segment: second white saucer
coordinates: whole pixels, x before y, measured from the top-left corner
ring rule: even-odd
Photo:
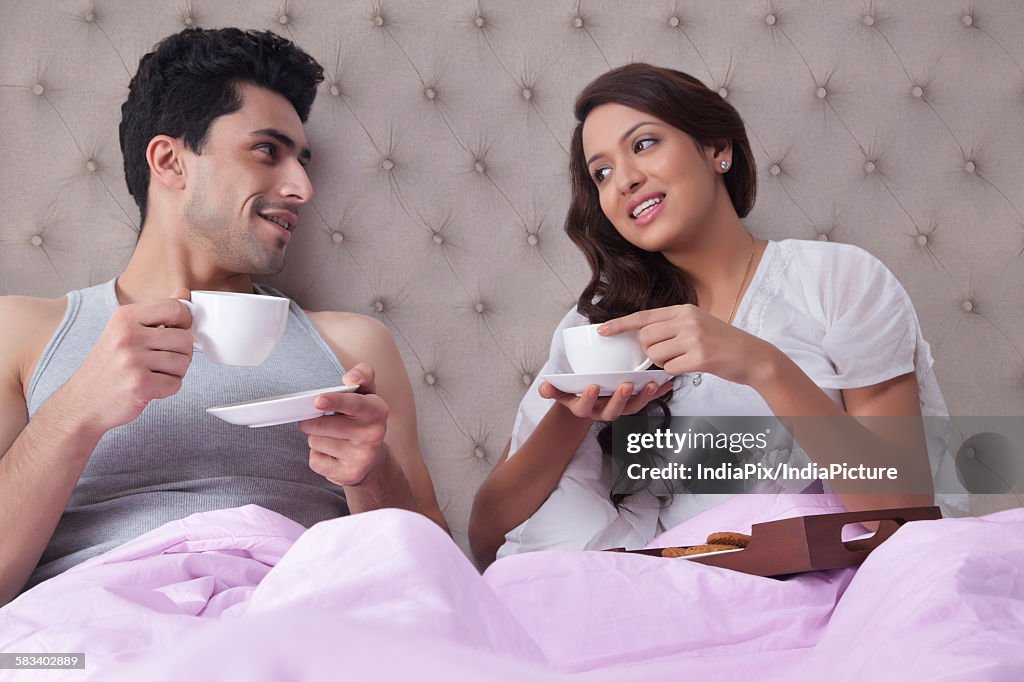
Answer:
[[[542,375],[542,379],[547,381],[559,390],[579,395],[590,385],[598,385],[600,389],[599,395],[604,396],[611,395],[617,387],[624,383],[630,382],[634,384],[633,394],[639,393],[648,383],[653,382],[660,386],[674,377],[663,370],[646,370],[631,372],[616,372],[585,374],[562,374]]]

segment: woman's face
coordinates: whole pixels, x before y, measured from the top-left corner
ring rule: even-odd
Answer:
[[[713,147],[702,148],[687,134],[653,116],[619,104],[604,104],[592,110],[584,122],[582,139],[587,168],[597,187],[603,212],[615,228],[627,241],[647,251],[668,251],[685,245],[702,225],[707,224],[718,201],[718,194],[727,192],[719,177],[721,160],[731,161],[731,146],[716,153]]]

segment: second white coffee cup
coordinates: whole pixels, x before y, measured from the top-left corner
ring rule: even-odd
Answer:
[[[589,374],[640,371],[645,370],[654,363],[646,356],[634,330],[610,336],[601,336],[597,331],[599,323],[585,326],[567,328],[563,330],[566,354],[573,371],[578,374]]]
[[[211,361],[218,364],[241,366],[259,366],[270,356],[282,338],[287,324],[289,302],[288,298],[255,294],[215,291],[193,291],[191,295],[191,301],[180,299],[189,309],[193,317],[192,327],[194,342],[194,349],[201,352]]]

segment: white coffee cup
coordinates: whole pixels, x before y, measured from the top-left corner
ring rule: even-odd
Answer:
[[[563,329],[563,336],[567,357],[574,372],[578,374],[589,374],[639,371],[647,370],[654,362],[646,356],[634,330],[610,336],[601,336],[597,331],[599,324]]]
[[[286,328],[290,301],[283,297],[220,291],[192,291],[190,301],[180,299],[189,309],[192,315],[192,327],[194,342],[194,350],[202,352],[210,361],[218,364],[241,366],[257,366],[263,363],[272,353],[281,339]]]

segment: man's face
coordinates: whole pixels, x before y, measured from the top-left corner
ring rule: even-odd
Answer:
[[[272,91],[246,84],[240,87],[243,103],[239,111],[216,118],[209,128],[201,154],[184,153],[188,169],[184,215],[188,238],[221,269],[231,272],[258,275],[275,274],[283,268],[286,249],[298,220],[298,207],[312,200],[313,192],[305,167],[310,157],[309,145],[297,113],[287,99]]]

